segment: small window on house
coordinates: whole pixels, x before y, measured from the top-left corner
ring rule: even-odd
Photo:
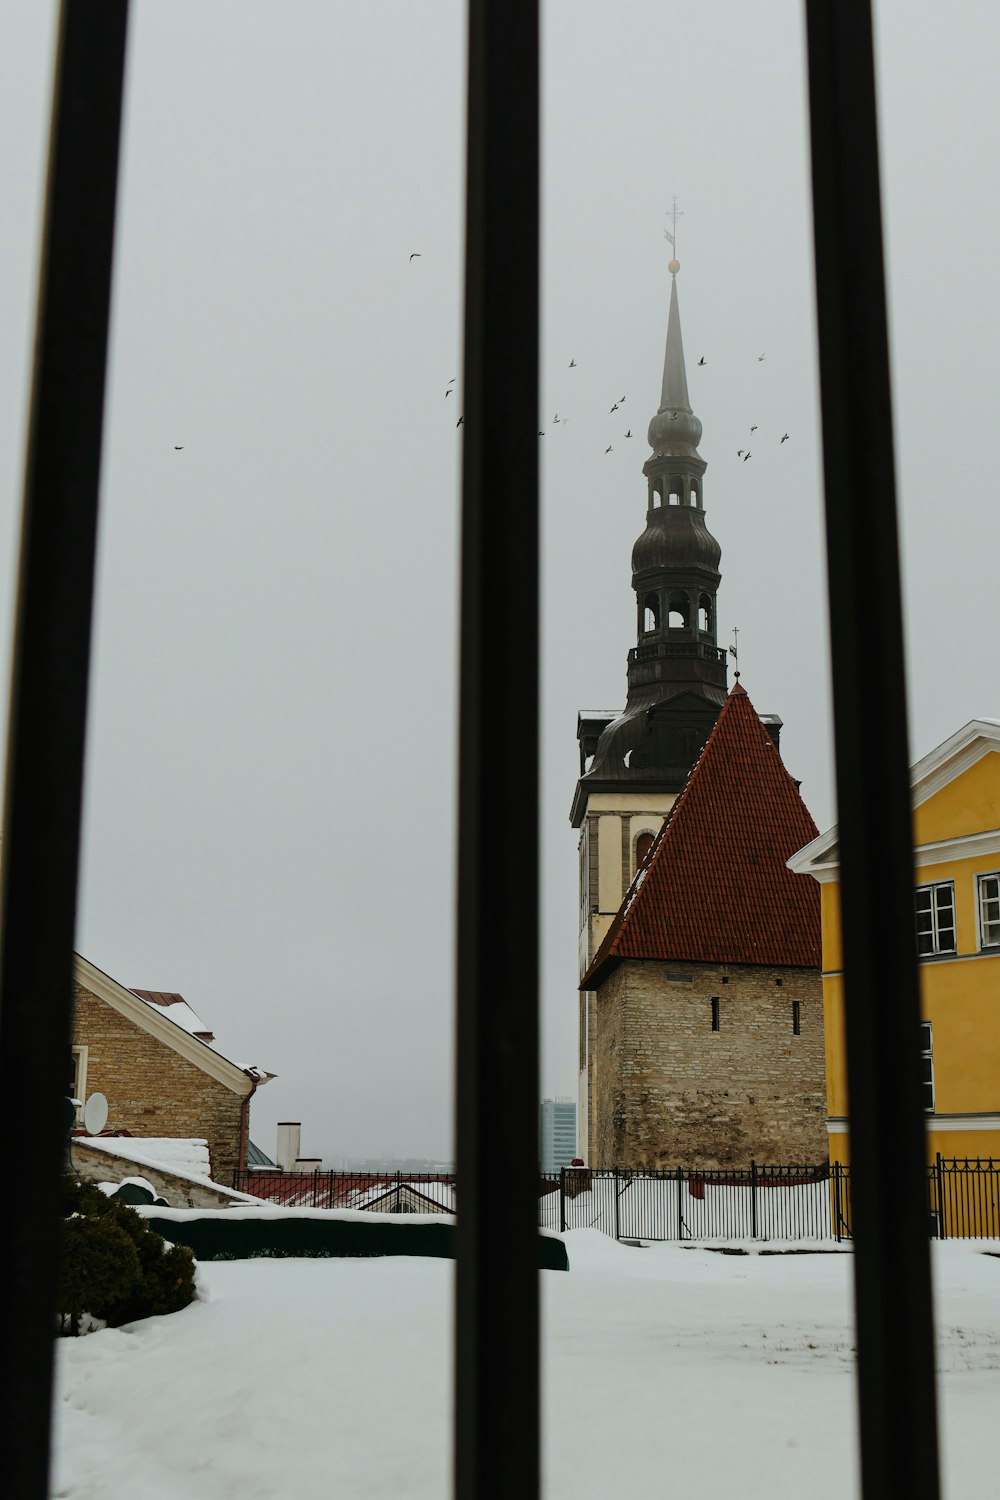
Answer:
[[[935,1105],[934,1096],[934,1079],[932,1027],[930,1022],[925,1021],[920,1023],[920,1050],[921,1082],[924,1110],[929,1113],[934,1112]]]
[[[982,948],[1000,946],[1000,873],[991,873],[978,876],[979,915],[980,923],[980,944]]]
[[[920,957],[956,952],[954,901],[954,885],[951,881],[922,887],[915,890],[915,911],[917,950]]]
[[[720,1031],[720,1001],[719,997],[712,997],[711,1002],[711,1027],[712,1031],[716,1032]]]
[[[88,1048],[84,1046],[74,1046],[71,1050],[71,1061],[69,1082],[70,1092],[69,1097],[77,1099],[79,1103],[77,1110],[77,1122],[82,1121],[82,1107],[86,1098],[87,1076],[87,1062]]]
[[[792,1023],[792,1033],[795,1035],[801,1035],[801,1002],[797,1000],[791,1001]]]

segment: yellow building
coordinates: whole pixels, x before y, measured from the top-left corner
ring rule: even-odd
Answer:
[[[915,936],[920,965],[922,1009],[921,1040],[923,1057],[928,1161],[939,1152],[945,1157],[1000,1158],[1000,720],[973,720],[916,764],[911,773],[914,816]],[[844,1037],[842,958],[837,828],[832,829],[795,854],[788,863],[794,872],[811,874],[821,885],[823,975],[829,1148],[831,1161],[849,1162],[847,1078]]]

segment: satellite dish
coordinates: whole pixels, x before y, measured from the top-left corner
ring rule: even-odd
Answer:
[[[87,1099],[83,1113],[83,1124],[89,1135],[99,1135],[106,1125],[108,1114],[108,1101],[102,1093],[94,1093]]]

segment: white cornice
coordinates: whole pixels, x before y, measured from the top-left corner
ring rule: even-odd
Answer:
[[[911,770],[911,804],[914,810],[988,754],[1000,752],[1000,720],[974,719],[914,765]],[[796,873],[809,874],[822,883],[838,877],[838,825],[834,825],[787,860],[787,866]],[[934,859],[925,859],[920,856],[924,848],[944,849],[946,844],[960,844],[979,837],[1000,839],[1000,831],[990,829],[982,835],[970,835],[936,845],[920,846],[915,852],[916,864],[934,863]],[[970,852],[983,854],[994,852],[988,847],[980,847]],[[954,853],[952,857],[968,857]]]
[[[1000,1131],[1000,1114],[995,1113],[943,1114],[930,1113],[924,1116],[927,1131]],[[827,1130],[830,1135],[849,1134],[849,1120],[844,1117],[833,1117],[827,1119]]]
[[[241,1097],[250,1094],[257,1079],[190,1034],[81,956],[75,955],[75,977],[82,986],[142,1029]]]

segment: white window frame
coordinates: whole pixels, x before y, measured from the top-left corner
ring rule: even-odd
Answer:
[[[917,931],[917,939],[918,957],[922,959],[957,954],[957,931],[955,909],[955,896],[954,881],[950,880],[916,886],[914,894],[914,906],[915,930],[918,916],[917,904],[918,898],[926,893],[930,895],[928,910],[930,918],[930,935],[933,947],[927,952],[921,952],[919,944],[920,931]],[[942,946],[940,934],[938,891],[950,893],[951,925],[951,945],[947,947]]]
[[[977,874],[977,904],[979,943],[981,950],[1000,949],[1000,872],[994,871]],[[986,910],[988,904],[995,905],[996,915],[987,919]],[[996,926],[996,936],[987,937],[988,926]],[[993,882],[993,889],[987,893],[986,882]]]
[[[71,1051],[74,1067],[74,1092],[72,1096],[79,1101],[76,1112],[76,1118],[78,1125],[82,1120],[82,1113],[86,1098],[88,1051],[87,1045],[73,1045]]]
[[[928,1021],[920,1021],[921,1041],[920,1061],[926,1064],[926,1068],[921,1070],[926,1072],[927,1076],[921,1080],[923,1089],[929,1090],[929,1103],[925,1102],[923,1107],[926,1114],[933,1114],[935,1110],[935,1090],[932,1023]]]

